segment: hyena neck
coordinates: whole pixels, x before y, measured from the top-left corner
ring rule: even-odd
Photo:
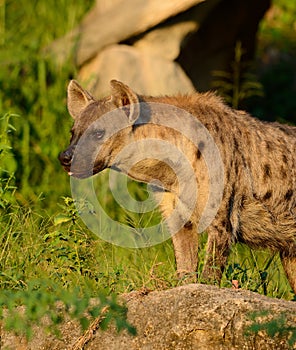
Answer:
[[[197,102],[196,110],[191,110],[182,102],[182,98],[173,97],[163,98],[147,98],[147,100],[142,99],[140,108],[141,114],[135,125],[131,128],[131,143],[134,143],[134,147],[117,166],[121,171],[127,174],[135,180],[148,183],[156,181],[161,182],[165,190],[174,192],[178,186],[178,180],[175,173],[182,177],[183,181],[187,182],[186,176],[191,173],[182,170],[188,167],[195,168],[195,174],[198,178],[199,172],[204,173],[204,165],[196,167],[197,162],[201,163],[202,159],[199,160],[198,150],[198,146],[204,147],[205,142],[200,142],[199,138],[203,140],[207,127],[211,128],[211,111],[205,118],[200,112],[200,107]],[[200,114],[203,120],[199,120],[198,115]],[[129,164],[133,164],[132,168]],[[217,103],[219,106],[219,99]]]
[[[189,95],[163,96],[159,97],[140,96],[140,102],[144,102],[148,107],[144,108],[144,116],[141,115],[139,119],[139,123],[154,123],[160,125],[165,124],[169,119],[177,130],[183,130],[192,128],[191,124],[184,125],[184,117],[187,121],[191,118],[197,121],[207,128],[213,137],[219,138],[221,133],[228,124],[237,124],[235,120],[237,114],[242,114],[246,115],[246,113],[238,111],[235,111],[226,105],[222,100],[222,99],[212,92],[205,93],[196,93]],[[169,112],[166,114],[166,106],[168,106]],[[153,112],[149,111],[149,106],[150,106]]]

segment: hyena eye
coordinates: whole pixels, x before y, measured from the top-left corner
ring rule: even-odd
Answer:
[[[94,135],[97,140],[102,139],[105,133],[105,130],[103,129],[98,129],[100,130],[96,130],[94,133]]]

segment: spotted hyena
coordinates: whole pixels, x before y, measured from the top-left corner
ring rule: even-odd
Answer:
[[[279,251],[284,270],[295,293],[296,290],[296,127],[259,121],[246,113],[229,108],[213,93],[198,93],[168,97],[153,97],[136,94],[130,87],[118,81],[111,80],[111,95],[100,100],[95,99],[74,80],[68,85],[68,110],[74,120],[70,145],[59,157],[61,164],[70,175],[77,177],[86,177],[112,167],[119,171],[127,172],[129,176],[139,181],[147,183],[156,179],[162,183],[160,209],[165,219],[169,217],[180,199],[180,185],[169,163],[174,154],[168,154],[168,161],[146,159],[142,156],[142,161],[125,170],[125,161],[116,161],[116,154],[131,142],[155,138],[167,141],[180,149],[192,167],[198,187],[198,197],[189,218],[172,237],[178,274],[195,273],[197,268],[198,236],[198,225],[203,211],[207,204],[211,185],[210,176],[204,156],[208,143],[201,140],[194,143],[177,130],[163,126],[162,120],[179,118],[179,110],[187,111],[207,129],[219,151],[223,166],[222,179],[224,186],[215,217],[207,228],[208,236],[206,259],[202,277],[211,282],[219,282],[229,254],[231,243],[242,242],[253,248],[268,248],[274,251]],[[87,129],[91,129],[94,139],[103,146],[94,159],[91,170],[86,171],[87,165],[84,156],[79,161],[79,166],[72,170],[73,156],[77,143]],[[127,122],[127,126],[111,137],[107,137],[109,130],[116,127],[114,122],[106,122],[103,128],[89,128],[93,123],[111,110],[118,110]],[[174,107],[175,111],[166,115],[165,110],[159,112],[148,107],[151,102]],[[200,133],[191,124],[183,125],[181,120],[179,125],[200,137]],[[186,212],[186,202],[183,208]]]

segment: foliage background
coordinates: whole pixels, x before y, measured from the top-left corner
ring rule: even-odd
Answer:
[[[0,0],[0,168],[1,172],[0,203],[0,289],[3,293],[0,302],[3,306],[28,302],[27,294],[18,294],[17,298],[13,298],[11,292],[30,292],[34,300],[33,290],[51,294],[64,289],[76,297],[106,295],[128,291],[144,287],[155,289],[172,287],[180,283],[175,277],[174,260],[171,243],[166,242],[156,247],[135,250],[116,247],[100,240],[87,230],[80,221],[70,197],[69,179],[60,166],[56,156],[68,143],[71,120],[66,110],[66,87],[69,80],[76,75],[76,68],[71,62],[59,67],[44,58],[43,50],[47,45],[73,28],[92,5],[94,0],[26,0],[20,1]],[[295,78],[296,74],[296,3],[286,0],[274,0],[272,9],[261,24],[258,40],[258,53],[255,63],[257,80],[263,85],[263,97],[254,96],[245,102],[245,108],[262,119],[296,122]],[[223,286],[230,286],[233,279],[239,280],[241,286],[270,296],[291,299],[293,295],[284,275],[277,254],[274,258],[267,252],[254,252],[238,244],[234,249],[223,279]],[[137,224],[142,218],[119,213],[109,193],[105,191],[102,195],[113,212],[120,220],[129,220],[129,224]],[[133,195],[138,198],[145,198],[145,189],[131,184]],[[204,242],[199,255],[204,254]],[[104,175],[98,181],[104,182]]]

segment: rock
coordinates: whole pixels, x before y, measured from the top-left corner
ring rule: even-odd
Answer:
[[[99,14],[102,15],[113,8],[117,7],[118,5],[122,0],[96,0],[95,3],[95,7],[91,12],[90,10],[89,15],[93,14],[95,19],[95,17]],[[84,18],[85,21],[87,21],[91,19],[87,14]]]
[[[186,93],[194,92],[194,88],[191,82],[177,63],[161,57],[150,55],[134,47],[125,45],[112,45],[102,51],[91,61],[83,66],[79,73],[78,80],[84,85],[97,97],[105,96],[110,93],[110,88],[109,84],[110,80],[115,79],[119,80],[133,87],[133,89],[139,93],[148,95],[175,94],[179,92]]]
[[[197,32],[209,15],[210,13],[221,0],[209,0],[198,3],[188,11],[179,14],[173,18],[168,20],[145,33],[140,36],[140,39],[136,40],[133,45],[149,54],[167,58],[167,59],[174,60],[178,57],[187,37],[189,37]]]
[[[147,293],[133,292],[124,295],[120,298],[127,303],[128,311],[128,322],[137,328],[137,336],[132,336],[125,331],[117,333],[113,324],[105,331],[99,330],[99,321],[95,322],[89,330],[82,336],[77,322],[68,320],[60,327],[61,339],[57,339],[50,335],[44,333],[40,325],[34,329],[34,338],[27,344],[22,337],[17,337],[1,330],[1,344],[3,348],[29,350],[60,350],[64,349],[105,350],[167,349],[186,350],[193,349],[222,350],[238,349],[251,350],[280,350],[290,349],[287,341],[292,332],[296,332],[296,302],[287,301],[269,298],[255,293],[243,290],[224,289],[214,286],[192,284],[167,290]],[[247,328],[254,323],[254,319],[262,324],[273,320],[274,327],[278,323],[275,333],[270,337],[264,329],[257,333],[252,332],[246,335]],[[282,332],[289,327],[291,332]],[[278,322],[281,318],[282,323]]]
[[[87,15],[87,19],[83,20],[81,24],[70,33],[54,42],[46,51],[57,61],[61,63],[65,61],[71,54],[75,54],[75,60],[78,66],[80,66],[87,61],[96,55],[100,50],[108,45],[120,42],[153,27],[167,19],[187,10],[188,9],[205,0],[164,0],[160,1],[156,0],[129,0],[128,7],[125,1],[116,2],[114,7],[108,7],[108,10],[104,12],[98,11],[97,5],[93,8],[92,12]]]
[[[180,55],[181,44],[183,40],[188,34],[197,30],[199,25],[194,21],[186,21],[169,25],[153,30],[149,32],[136,42],[132,45],[142,52],[148,55],[156,56],[165,58],[172,61],[176,59]]]
[[[232,70],[236,44],[240,42],[244,53],[241,59],[241,76],[244,72],[244,68],[253,59],[255,50],[257,28],[264,14],[271,4],[271,0],[256,1],[234,0],[165,0],[161,1],[153,0],[131,0],[127,3],[122,0],[97,0],[96,5],[87,13],[79,26],[65,36],[52,43],[45,51],[53,58],[56,63],[64,63],[69,57],[73,58],[77,66],[81,68],[85,65],[89,68],[95,65],[94,61],[102,59],[106,54],[105,50],[116,44],[126,44],[133,46],[146,55],[149,62],[154,56],[157,63],[159,58],[163,58],[171,62],[169,70],[182,69],[187,76],[198,91],[206,91],[213,88],[213,84],[217,79],[214,75],[214,71],[221,71],[233,74]],[[133,67],[127,66],[131,71],[131,82],[134,74]],[[161,71],[164,65],[164,60],[157,70]],[[144,77],[150,80],[147,86],[152,84],[148,74]],[[180,65],[178,67],[171,63],[175,61]],[[163,85],[157,89],[163,93]],[[144,90],[150,95],[156,92]],[[145,69],[137,66],[139,70]],[[165,91],[167,95],[171,91]],[[158,83],[154,82],[153,87]],[[153,64],[154,69],[157,64]],[[137,74],[142,77],[141,73]]]
[[[235,291],[228,289],[223,289],[213,286],[192,284],[160,292],[153,292],[147,295],[129,299],[127,295],[128,317],[129,322],[136,326],[138,334],[135,338],[124,332],[119,335],[115,333],[114,329],[104,332],[99,331],[85,349],[91,350],[95,348],[96,344],[100,344],[100,350],[107,350],[162,349],[205,349],[209,350],[250,349],[283,350],[289,347],[281,337],[269,337],[263,332],[259,335],[252,334],[246,337],[245,333],[247,326],[251,325],[251,314],[266,311],[268,315],[265,319],[276,318],[283,314],[287,316],[285,325],[290,325],[296,329],[296,303],[272,299],[247,291]],[[261,321],[264,319],[261,314]]]

